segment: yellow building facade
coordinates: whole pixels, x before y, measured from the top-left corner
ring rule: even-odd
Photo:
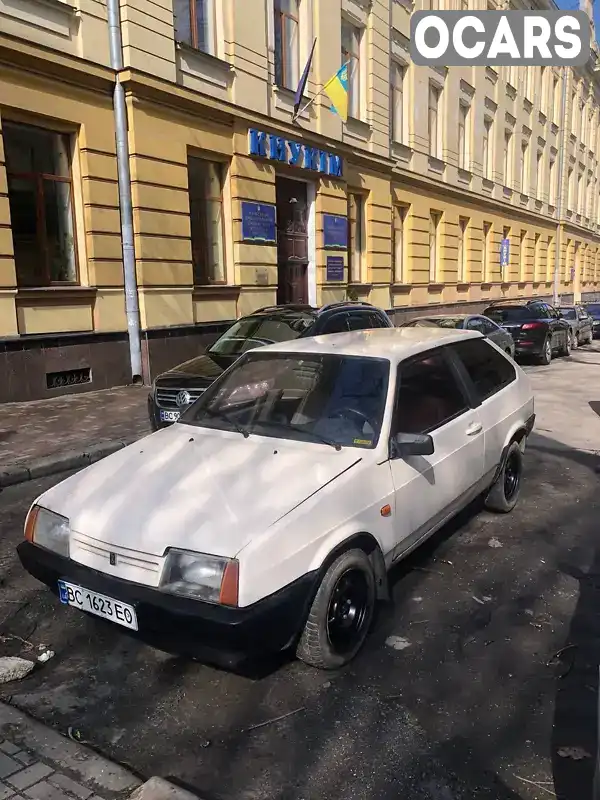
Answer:
[[[408,55],[409,16],[417,6],[407,0],[122,0],[120,9],[124,68],[117,74],[110,66],[107,9],[103,0],[0,0],[0,376],[0,402],[37,398],[130,382],[113,93],[117,79],[126,93],[136,278],[145,380],[195,354],[234,318],[279,302],[326,303],[353,297],[382,306],[398,320],[429,305],[477,310],[490,300],[503,297],[551,297],[558,246],[558,288],[564,300],[594,299],[600,290],[600,82],[592,64],[581,70],[507,68],[433,69],[412,65]],[[350,119],[343,124],[319,89],[345,60],[351,63]],[[293,121],[294,91],[315,38],[316,46],[301,115]]]

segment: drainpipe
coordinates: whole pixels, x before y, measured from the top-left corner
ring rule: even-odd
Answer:
[[[553,279],[553,305],[558,306],[560,298],[559,293],[560,271],[561,235],[561,224],[563,203],[564,183],[564,153],[567,143],[565,140],[567,131],[566,113],[568,68],[564,65],[562,69],[563,75],[563,80],[561,104],[561,114],[560,119],[562,127],[560,143],[558,155],[558,179],[559,183],[558,192],[557,215],[557,228],[555,250],[555,261]]]
[[[113,98],[117,161],[124,277],[125,299],[132,379],[134,383],[141,383],[143,379],[141,348],[140,319],[133,232],[133,213],[129,159],[127,112],[124,89],[120,81],[120,73],[123,69],[120,11],[119,0],[107,0],[111,68],[116,72]]]

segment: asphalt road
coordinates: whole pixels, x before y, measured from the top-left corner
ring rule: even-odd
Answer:
[[[520,504],[511,516],[496,516],[472,507],[394,572],[394,603],[383,609],[365,649],[350,667],[336,673],[322,673],[290,660],[274,665],[261,676],[243,677],[167,656],[130,640],[117,629],[59,605],[50,593],[23,572],[14,554],[28,505],[53,479],[6,489],[0,497],[0,654],[28,654],[29,644],[50,646],[57,656],[26,679],[0,688],[0,696],[62,731],[74,725],[93,746],[144,775],[158,774],[176,779],[208,800],[312,799],[509,800],[590,800],[594,763],[600,632],[600,476],[594,473],[600,441],[600,346],[530,371],[537,393],[538,429],[527,452],[525,482]]]

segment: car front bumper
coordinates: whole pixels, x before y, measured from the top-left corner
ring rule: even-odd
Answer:
[[[245,662],[282,652],[295,644],[301,633],[316,589],[317,573],[310,573],[272,595],[244,608],[225,607],[163,593],[153,588],[112,577],[30,543],[24,541],[16,548],[23,567],[34,577],[58,594],[58,581],[62,579],[135,607],[138,623],[138,632],[109,622],[117,629],[163,651],[196,659],[228,668],[234,668]]]

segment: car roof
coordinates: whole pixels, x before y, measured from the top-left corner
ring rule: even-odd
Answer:
[[[472,316],[483,316],[480,314],[452,313],[445,314],[435,314],[423,315],[418,317],[414,317],[407,321],[409,322],[426,319],[465,319]]]
[[[256,310],[245,316],[249,317],[267,315],[280,315],[304,313],[316,317],[328,312],[336,310],[344,311],[356,309],[363,310],[371,310],[382,313],[382,309],[376,307],[369,303],[362,301],[358,301],[346,300],[328,304],[321,307],[315,307],[308,304],[282,304],[264,307]]]
[[[479,332],[453,329],[427,328],[411,328],[405,327],[356,331],[296,339],[292,341],[273,344],[260,348],[260,354],[271,353],[324,354],[386,358],[394,362],[400,361],[433,348],[470,338],[483,338]]]

